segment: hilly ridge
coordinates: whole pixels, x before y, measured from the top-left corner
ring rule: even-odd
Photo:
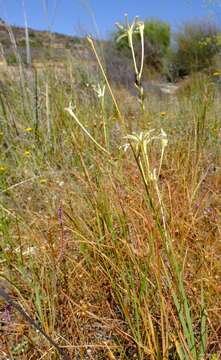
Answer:
[[[69,53],[76,56],[86,57],[88,56],[85,44],[85,39],[75,36],[71,36],[58,33],[57,32],[41,31],[29,28],[28,30],[29,44],[31,51],[31,58],[33,62],[40,62],[43,60],[51,60],[60,62],[66,58]],[[14,26],[8,26],[7,24],[0,20],[0,40],[1,52],[8,65],[13,65],[16,61],[15,50],[15,46],[21,57],[24,62],[26,61],[26,47],[25,28]]]

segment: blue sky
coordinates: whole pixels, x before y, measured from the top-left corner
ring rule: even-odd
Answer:
[[[22,2],[24,1],[27,18],[29,27],[42,30],[50,28],[50,30],[72,35],[74,34],[83,35],[89,33],[94,35],[99,32],[99,37],[104,38],[108,36],[113,31],[115,22],[124,20],[124,14],[128,13],[130,20],[136,15],[139,15],[142,19],[150,17],[157,18],[168,21],[174,30],[178,29],[185,21],[194,20],[211,17],[219,23],[221,22],[221,0],[0,0],[0,17],[12,24],[22,26],[24,25],[24,19]]]

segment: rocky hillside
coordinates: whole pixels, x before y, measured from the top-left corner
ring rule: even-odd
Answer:
[[[29,28],[28,32],[29,34],[29,41],[31,52],[31,58],[33,62],[40,62],[44,60],[62,61],[70,53],[86,58],[89,56],[85,46],[85,40],[86,39],[74,36],[69,36],[57,33],[51,33],[47,31],[39,31]],[[12,37],[14,37],[18,51],[23,60],[26,61],[26,50],[25,29],[20,27],[13,26],[9,26],[0,20],[0,43],[1,53],[2,57],[6,59],[7,63],[12,65],[16,62],[15,49],[13,45],[13,41]]]
[[[61,66],[67,58],[71,55],[72,59],[76,60],[79,75],[83,83],[89,83],[91,76],[97,79],[98,75],[97,63],[86,39],[74,36],[70,36],[58,33],[53,33],[46,31],[40,31],[29,28],[28,31],[31,59],[31,63],[37,67],[42,67],[46,62],[53,65]],[[134,84],[134,74],[131,62],[130,54],[125,54],[117,50],[110,41],[103,41],[99,42],[96,40],[97,48],[102,47],[102,61],[104,62],[107,75],[110,81],[115,84],[125,87],[130,90],[133,95],[137,94]],[[9,26],[0,20],[0,64],[17,65],[17,52],[19,53],[24,64],[27,62],[27,52],[26,45],[25,28],[13,26]],[[145,69],[143,77],[143,87],[145,92],[160,95],[170,95],[176,92],[178,86],[168,84],[162,76],[154,71],[150,66],[145,65]]]

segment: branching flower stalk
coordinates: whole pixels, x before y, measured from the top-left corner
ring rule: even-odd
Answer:
[[[139,18],[136,16],[134,20],[130,26],[130,24],[128,18],[128,14],[125,14],[125,26],[119,23],[116,23],[116,25],[119,29],[121,31],[121,35],[117,38],[117,42],[118,42],[127,36],[129,48],[131,49],[132,56],[135,73],[138,78],[138,68],[134,50],[133,39],[133,34],[136,33],[137,33],[137,22]]]
[[[125,14],[125,25],[119,24],[121,23],[116,23],[116,25],[120,31],[121,35],[117,38],[117,42],[126,37],[128,40],[128,44],[131,51],[133,61],[133,65],[135,74],[135,85],[137,89],[139,97],[139,102],[141,103],[141,107],[143,111],[145,110],[144,99],[144,93],[141,81],[143,71],[144,61],[144,22],[139,20],[139,18],[137,15],[135,18],[131,25],[130,25],[127,14]],[[133,39],[133,34],[139,34],[141,43],[141,60],[140,69],[138,70],[137,60],[135,54]]]
[[[178,259],[173,247],[170,235],[168,232],[168,227],[166,219],[166,211],[159,185],[159,177],[161,170],[165,149],[168,144],[167,134],[161,129],[160,134],[155,135],[155,130],[151,130],[144,133],[128,135],[129,144],[125,144],[123,148],[127,149],[130,145],[141,173],[154,216],[158,228],[162,239],[165,243],[167,257],[165,262],[159,251],[159,247],[156,246],[159,261],[158,266],[158,286],[161,294],[160,298],[163,299],[162,292],[161,274],[160,270],[161,268],[167,280],[167,285],[172,297],[177,313],[179,320],[178,324],[176,320],[175,325],[178,331],[178,339],[176,339],[177,349],[179,349],[179,355],[181,360],[187,359],[197,360],[205,357],[206,349],[206,317],[203,290],[203,287],[201,291],[201,296],[200,345],[198,348],[195,336],[191,310],[185,288],[183,273],[180,267]],[[161,142],[161,154],[158,168],[151,168],[151,162],[149,156],[149,148],[156,140]],[[156,193],[160,211],[160,220],[151,193],[151,183]],[[165,311],[165,304],[163,300],[161,303],[161,326],[163,332]],[[165,355],[167,347],[164,342],[163,347]],[[180,331],[181,327],[182,333]]]
[[[166,219],[166,212],[159,186],[159,177],[161,170],[165,149],[168,143],[167,135],[162,128],[160,134],[156,135],[154,129],[138,134],[134,133],[125,137],[130,142],[123,145],[124,150],[127,150],[130,146],[132,150],[142,176],[147,194],[149,203],[151,208],[156,216],[156,211],[151,194],[149,188],[152,183],[156,193],[157,197],[160,208],[161,216],[163,227],[164,237],[166,240],[167,249],[169,244],[169,239],[167,230]],[[149,157],[149,147],[155,140],[160,141],[161,145],[161,154],[158,169],[154,168],[152,170]]]
[[[166,146],[168,145],[168,141],[166,133],[161,129],[160,134],[155,134],[155,130],[152,130],[138,134],[132,134],[125,137],[130,141],[123,146],[126,151],[130,146],[132,150],[143,180],[151,209],[155,218],[156,224],[162,238],[165,242],[167,257],[166,262],[160,254],[158,245],[156,245],[158,260],[158,274],[157,278],[161,301],[161,322],[162,332],[165,324],[164,320],[165,314],[165,304],[162,297],[161,268],[166,277],[168,287],[172,296],[173,301],[179,317],[179,323],[176,328],[181,326],[183,333],[180,338],[176,340],[179,351],[180,359],[183,360],[188,358],[195,360],[199,359],[199,354],[196,346],[196,342],[190,308],[184,285],[183,275],[176,257],[168,230],[166,218],[166,211],[159,185],[159,177]],[[155,141],[160,141],[161,145],[161,154],[158,168],[151,168],[150,154],[149,149],[150,145]],[[204,301],[202,294],[202,302],[201,328],[200,353],[204,358],[206,346],[206,321]],[[151,184],[156,193],[160,211],[160,220],[151,192]],[[167,347],[163,341],[163,353],[167,353]],[[174,279],[170,276],[172,272]],[[180,331],[178,331],[178,336],[180,335]]]

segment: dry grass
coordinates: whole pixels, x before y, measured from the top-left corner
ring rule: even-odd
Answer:
[[[87,86],[77,72],[74,64],[70,62],[60,71],[55,68],[25,71],[21,66],[19,77],[5,73],[0,101],[0,123],[1,149],[0,178],[1,286],[41,325],[45,332],[70,354],[73,359],[219,359],[221,352],[220,313],[220,294],[221,288],[220,253],[221,210],[220,191],[221,174],[220,159],[220,90],[212,78],[198,74],[177,96],[160,98],[147,95],[141,110],[136,104],[137,99],[122,89],[114,89],[118,103],[121,120],[108,95],[98,98],[91,85]],[[3,299],[1,303],[1,359],[57,359],[58,355],[53,347]],[[167,134],[168,140],[158,180],[154,183],[146,169],[147,154],[151,171],[159,167],[161,148],[159,143],[153,142],[144,155],[141,142],[137,149],[132,141],[126,153],[119,147],[127,141],[123,137],[128,134],[144,132],[154,128],[158,134],[162,127]],[[82,127],[65,111],[70,101],[77,106],[74,111]],[[97,143],[109,151],[104,153]],[[94,141],[86,135],[85,128]]]

